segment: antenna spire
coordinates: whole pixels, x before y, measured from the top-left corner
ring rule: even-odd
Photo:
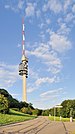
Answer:
[[[25,29],[24,20],[24,16],[22,19],[22,55],[26,56],[25,55]]]

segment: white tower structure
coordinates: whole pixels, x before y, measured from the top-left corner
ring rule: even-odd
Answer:
[[[19,75],[21,75],[23,80],[23,94],[22,101],[24,102],[25,101],[26,102],[27,101],[26,88],[26,79],[28,76],[28,59],[25,54],[25,33],[24,28],[25,30],[24,21],[24,17],[22,20],[22,56],[21,63],[19,65]]]

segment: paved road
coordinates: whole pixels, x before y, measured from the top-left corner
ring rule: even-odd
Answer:
[[[49,118],[46,117],[39,117],[33,120],[23,122],[9,125],[5,126],[1,126],[0,129],[0,134],[70,134],[72,133],[68,133],[74,131],[75,129],[75,123],[67,123],[57,122],[53,122],[47,119]],[[70,128],[71,125],[71,130]]]

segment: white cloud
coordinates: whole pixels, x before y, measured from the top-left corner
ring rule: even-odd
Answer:
[[[41,63],[45,64],[48,68],[47,67],[47,71],[51,72],[52,74],[56,74],[61,72],[62,66],[63,68],[62,62],[60,57],[58,57],[58,53],[64,53],[70,49],[71,49],[71,43],[66,36],[54,33],[51,33],[50,31],[50,39],[46,44],[44,43],[40,43],[39,42],[38,47],[32,49],[34,50],[28,51],[26,52],[30,55],[33,55],[39,59],[40,58]],[[63,24],[61,29],[65,29],[63,30],[64,32],[62,33],[66,32],[67,29],[65,25]],[[61,30],[60,31],[61,33]]]
[[[51,20],[50,19],[46,19],[46,23],[49,24],[51,23]]]
[[[50,36],[51,30],[49,27],[47,30],[46,28],[46,34],[47,32]]]
[[[26,52],[30,55],[35,55],[38,59],[39,57],[43,64],[44,64],[48,66],[48,69],[51,68],[57,68],[55,69],[60,70],[56,72],[60,72],[61,68],[62,68],[62,64],[60,59],[58,58],[57,53],[56,53],[53,51],[51,51],[50,44],[49,44],[40,43],[38,47],[31,51]],[[51,69],[51,73],[54,73],[52,71]],[[48,42],[50,43],[50,41]],[[49,71],[50,70],[48,70],[48,71]]]
[[[68,35],[70,33],[71,29],[68,27],[67,27],[66,23],[59,23],[60,27],[57,32],[60,36],[61,34],[64,35]]]
[[[21,44],[18,44],[17,47],[20,48],[21,46]]]
[[[72,0],[65,0],[64,3],[64,11],[66,11],[68,9],[72,2]]]
[[[32,82],[28,84],[27,88],[27,92],[30,93],[32,93],[34,91],[39,90],[39,86],[43,86],[41,85],[45,83],[47,84],[50,84],[59,82],[60,81],[59,77],[55,76],[50,78],[48,77],[42,77],[42,79],[39,75],[36,79],[35,77],[35,80],[32,84]],[[32,78],[33,80],[33,77]]]
[[[24,6],[23,8],[25,2],[23,1],[25,0],[18,0],[17,2],[15,1],[6,2],[4,3],[8,3],[3,6],[7,9],[11,8],[10,9],[15,12],[23,11],[24,10]]]
[[[29,71],[29,76],[33,79],[37,79],[38,77],[38,73],[34,71],[32,71],[34,70],[30,68]]]
[[[67,38],[66,36],[61,35],[54,33],[53,33],[50,38],[50,44],[52,47],[52,49],[60,53],[62,53],[70,49],[71,47],[71,43]]]
[[[27,6],[25,10],[26,16],[30,17],[28,16],[34,16],[35,12],[35,4],[29,3],[27,3]]]
[[[43,12],[44,10],[45,12],[49,9],[55,13],[60,13],[61,10],[62,12],[62,6],[59,0],[49,0],[47,4],[44,4],[43,8]]]
[[[12,86],[13,86],[13,84],[17,81],[19,76],[18,73],[18,65],[10,65],[2,63],[0,63],[0,87],[3,88],[8,88]]]
[[[47,54],[49,50],[49,46],[43,43],[40,43],[40,45],[32,51],[31,50],[31,54],[35,55],[37,57],[43,57],[45,53],[46,54]]]
[[[75,3],[72,8],[72,12],[75,13]]]
[[[18,4],[18,8],[21,9],[23,8],[24,2],[25,1],[19,0]]]
[[[39,10],[36,11],[36,16],[39,18],[41,15],[41,11]]]
[[[48,5],[46,4],[44,4],[42,9],[45,13],[48,9]]]
[[[50,90],[45,92],[41,94],[40,95],[41,98],[45,100],[48,100],[53,98],[57,98],[59,96],[63,93],[64,93],[63,88],[58,88],[60,89]]]
[[[69,22],[73,21],[73,20],[75,17],[72,13],[68,13],[66,17],[65,18],[65,22],[69,23]]]
[[[57,21],[59,25],[61,25],[63,20],[60,16]]]
[[[55,12],[53,13],[58,13],[62,10],[62,6],[60,2],[61,1],[55,0],[54,1],[52,0],[51,1],[49,4],[51,10]]]
[[[32,93],[33,91],[37,90],[37,88],[33,86],[34,87],[28,87],[27,90],[28,93]]]
[[[45,37],[46,37],[44,32],[42,30],[41,33],[40,32],[39,36],[41,39],[43,43],[45,39]]]
[[[10,5],[5,5],[5,8],[8,9],[10,8]]]
[[[49,83],[49,84],[53,83],[58,82],[58,78],[55,76],[51,78],[47,77],[38,78],[35,82],[36,86],[38,86],[44,83]]]
[[[51,73],[56,74],[60,73],[62,67],[55,67],[51,66],[48,68],[48,72],[53,72]]]
[[[35,107],[37,107],[41,109],[42,108],[43,109],[47,109],[48,107],[48,109],[56,105],[61,104],[63,98],[64,101],[63,97],[66,98],[64,97],[66,93],[63,88],[58,88],[56,89],[51,89],[41,93],[40,96],[37,96],[39,97],[34,99],[36,100],[32,100],[32,104],[33,103]],[[39,106],[39,104],[40,104],[40,105]]]
[[[15,5],[9,4],[11,5],[7,5],[3,6],[6,8],[4,9],[10,9],[15,12],[18,12],[19,11],[19,7],[18,9],[17,5]]]
[[[42,29],[45,25],[46,24],[43,23],[39,24],[40,29]]]

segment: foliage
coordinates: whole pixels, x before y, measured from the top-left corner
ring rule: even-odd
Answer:
[[[50,115],[53,116],[54,116],[54,108],[51,108],[50,111]]]
[[[20,109],[24,107],[28,107],[28,103],[24,102],[21,101],[19,104],[19,109]]]
[[[49,108],[48,110],[43,110],[42,113],[43,116],[49,116],[50,110],[49,112]]]
[[[12,97],[5,89],[0,89],[0,94],[3,95],[4,97],[7,97],[8,101],[9,101],[9,108],[14,108],[15,110],[19,110],[22,109],[24,107],[28,109],[26,110],[27,112],[24,112],[28,114],[32,114],[31,108],[33,110],[34,109],[31,103],[28,104],[27,102],[20,102]],[[16,109],[15,108],[16,108]]]
[[[63,108],[55,108],[55,112],[56,110],[55,115],[57,116],[61,116],[65,118],[69,117],[67,118],[71,117],[70,116],[74,118],[75,118],[75,100],[66,100],[61,103],[62,107]],[[50,113],[53,117],[54,113],[54,108],[50,109]]]
[[[10,104],[10,108],[19,108],[19,101],[11,97],[9,100]]]
[[[2,94],[6,97],[10,96],[9,95],[8,92],[4,89],[0,89],[0,94]]]
[[[27,107],[29,108],[24,107],[22,109],[21,107],[21,112],[23,112],[23,113],[32,115],[32,111],[31,108]]]
[[[29,107],[34,110],[34,107],[32,105],[34,104],[30,103],[29,102],[28,107]]]
[[[70,117],[73,117],[73,108],[71,108],[70,111]]]
[[[18,108],[19,106],[19,101],[15,99],[4,89],[0,89],[0,94],[4,95],[5,98],[6,96],[9,102],[9,107],[12,108]]]
[[[3,96],[5,95],[0,94],[0,113],[8,113],[9,109],[9,103],[6,97]]]
[[[42,114],[42,110],[38,109],[35,109],[32,111],[33,115],[37,115],[38,116]]]
[[[75,112],[75,100],[67,100],[63,101],[61,105],[63,106],[62,111],[61,113],[63,117],[70,117],[70,114],[72,114],[71,117],[72,115],[75,119],[74,110]],[[71,109],[73,109],[73,111],[71,113]]]

